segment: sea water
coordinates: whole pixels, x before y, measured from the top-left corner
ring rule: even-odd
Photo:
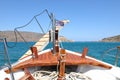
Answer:
[[[83,49],[86,47],[88,48],[88,52],[87,55],[97,59],[101,60],[101,56],[102,58],[103,54],[105,54],[103,58],[102,59],[104,61],[114,65],[115,61],[116,61],[115,56],[116,58],[116,53],[118,53],[119,52],[116,47],[119,46],[120,46],[120,42],[63,42],[59,44],[61,48],[63,48],[77,52],[82,53]],[[14,46],[15,42],[8,42],[7,45],[8,45],[7,50],[8,48],[8,55],[10,59],[10,62],[13,63],[17,61],[31,46],[35,44],[35,42],[23,43],[25,42],[19,42],[15,45]],[[0,42],[0,66],[2,66],[6,64],[7,64],[6,57],[4,54],[4,47],[2,42]],[[51,48],[52,44],[53,43],[51,43],[47,45],[45,49],[50,48]],[[118,61],[119,63],[118,65],[120,66],[120,62],[120,58],[117,59],[119,59]],[[119,56],[120,57],[120,53]]]

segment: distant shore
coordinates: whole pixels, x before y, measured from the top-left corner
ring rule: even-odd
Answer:
[[[7,38],[7,41],[11,42],[15,42],[16,41],[16,37],[18,42],[23,42],[25,39],[25,41],[30,42],[35,42],[39,40],[43,35],[44,34],[32,32],[22,31],[21,30],[19,35],[18,32],[16,36],[14,33],[14,31],[0,31],[0,38]],[[94,41],[97,42],[120,42],[120,35],[116,35],[118,36],[115,36],[104,38],[98,41]],[[67,37],[61,36],[59,37],[60,41],[67,42],[73,42],[75,41],[65,38]],[[24,37],[24,40],[23,39]]]
[[[120,42],[120,35],[115,36],[109,37],[108,37],[101,40],[103,42]]]
[[[17,35],[14,34],[14,31],[0,31],[0,38],[6,38],[8,42],[15,42],[16,41],[16,37],[18,42],[23,42],[24,40],[28,42],[35,42],[39,40],[43,35],[44,34],[32,32],[20,31],[20,34],[17,33]],[[59,37],[60,41],[67,42],[73,42],[73,41],[68,39],[63,36],[61,36]],[[24,38],[24,39],[23,40],[23,38]]]

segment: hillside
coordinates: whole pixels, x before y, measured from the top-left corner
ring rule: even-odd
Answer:
[[[101,41],[104,42],[120,42],[120,35],[118,35],[116,36],[110,37],[102,39]]]
[[[31,32],[21,31],[19,36],[19,33],[17,33],[17,41],[19,42],[23,42],[24,41],[21,37],[21,35],[24,37],[25,41],[32,42],[38,41],[42,36],[43,34]],[[7,41],[11,42],[15,42],[16,41],[16,37],[15,36],[14,31],[0,31],[0,38],[7,38]],[[66,42],[71,42],[71,40],[69,40],[63,36],[60,36],[60,40]]]

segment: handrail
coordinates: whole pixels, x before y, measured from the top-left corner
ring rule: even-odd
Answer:
[[[14,75],[12,71],[12,66],[10,62],[10,57],[9,59],[7,46],[6,38],[2,38],[2,40],[0,37],[0,41],[3,41],[4,47],[4,54],[7,60],[8,64],[7,66],[11,72],[10,75],[11,75],[11,79],[14,80],[15,80],[14,77]]]
[[[120,46],[117,46],[117,51],[116,55],[115,66],[119,65],[118,64],[118,60],[120,53]]]
[[[116,46],[118,47],[112,48],[108,50],[103,54],[101,56],[101,60],[103,60],[104,56],[107,55],[115,58],[115,60],[114,65],[117,66],[118,66],[118,61],[120,57],[120,46]],[[114,55],[109,54],[109,52],[114,51],[112,50],[117,50],[117,53]]]

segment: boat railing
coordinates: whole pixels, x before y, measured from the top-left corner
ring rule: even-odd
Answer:
[[[101,56],[101,60],[103,61],[107,61],[112,64],[116,66],[120,66],[120,46],[116,46],[118,47],[112,48],[104,52]]]
[[[10,59],[8,53],[7,43],[6,38],[0,38],[0,42],[3,43],[3,52],[0,52],[2,54],[3,53],[5,57],[5,59],[7,63],[4,65],[8,67],[11,73],[10,72],[11,78],[13,80],[15,80],[14,77],[12,70],[12,66],[10,62]]]

